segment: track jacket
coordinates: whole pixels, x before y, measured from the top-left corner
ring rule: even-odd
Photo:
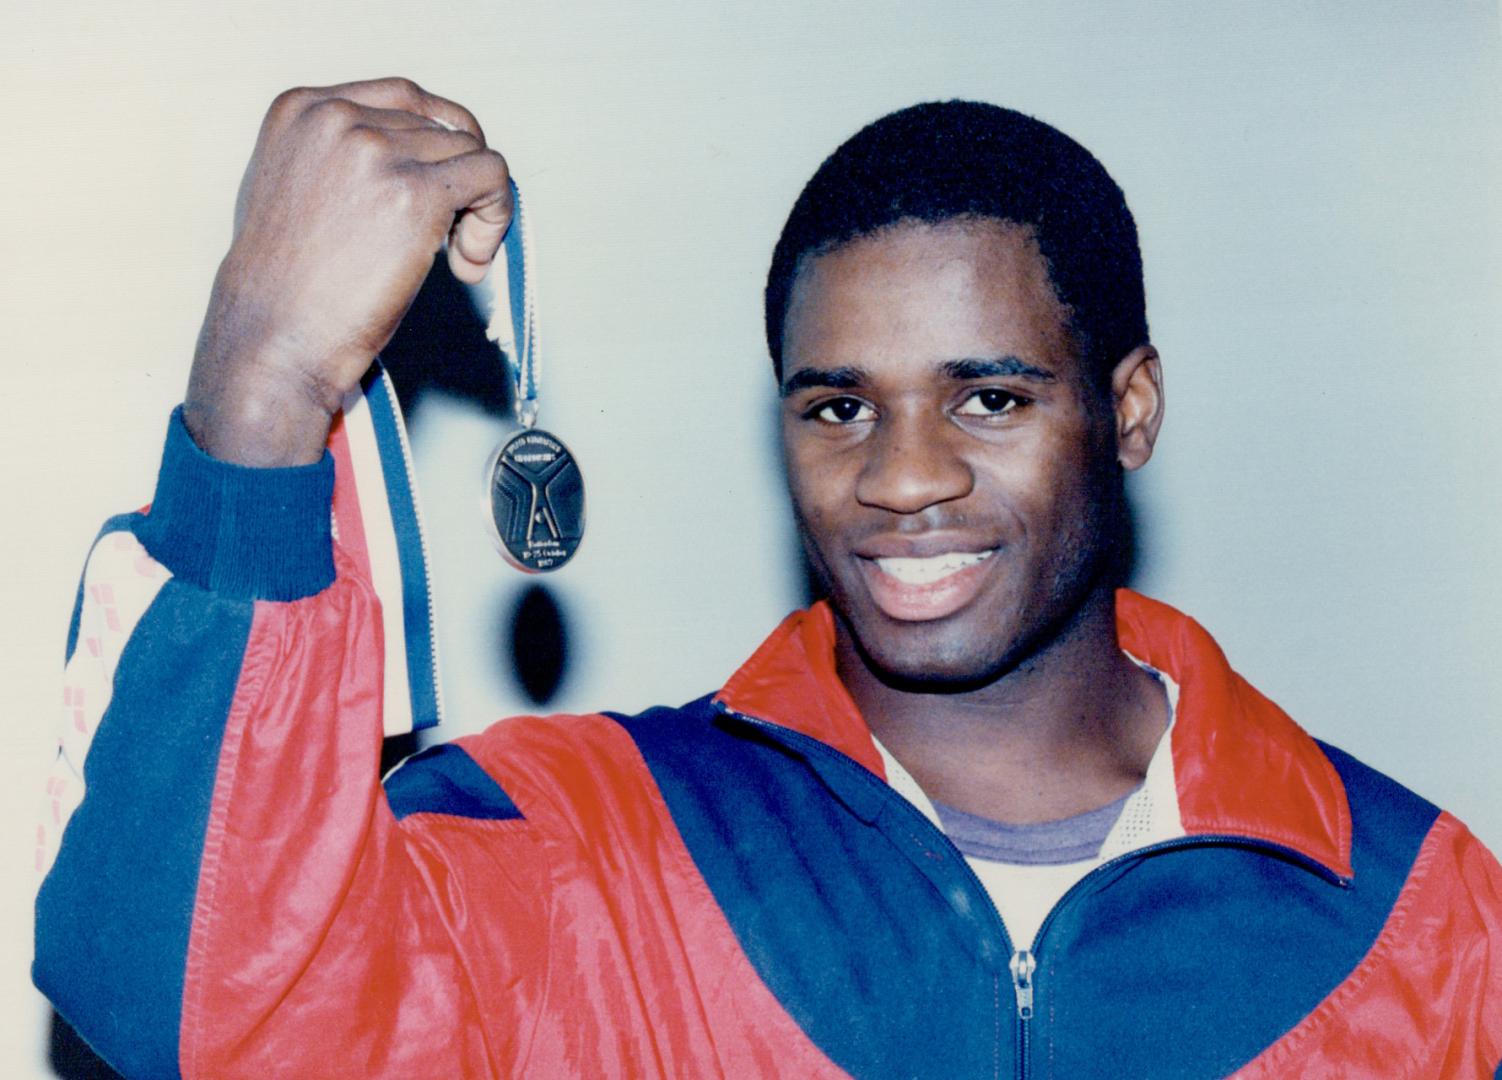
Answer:
[[[111,521],[90,556],[70,637],[61,753],[39,839],[36,982],[98,1051],[129,1077],[1221,1077],[1495,1078],[1502,1058],[1502,867],[1454,818],[1338,750],[1318,743],[1238,676],[1202,627],[1169,607],[1124,591],[1117,604],[1122,647],[1178,682],[1178,715],[1148,774],[1151,810],[1138,838],[1064,895],[1027,953],[1017,953],[986,892],[948,839],[888,784],[870,734],[833,670],[833,618],[823,605],[790,616],[717,694],[639,715],[520,717],[415,756],[380,783],[382,732],[435,721],[438,709],[421,544],[390,387],[377,376],[349,404],[322,465],[254,471],[207,459],[174,417],[153,509]]]

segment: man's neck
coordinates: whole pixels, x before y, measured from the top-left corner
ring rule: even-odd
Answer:
[[[1121,652],[1116,632],[1113,590],[1101,589],[1087,601],[1069,627],[1006,674],[983,686],[956,692],[921,692],[889,685],[872,672],[842,624],[837,631],[836,661],[839,673],[874,734],[916,779],[930,797],[967,812],[1011,823],[1057,820],[1110,803],[1140,784],[1169,717],[1163,687]]]

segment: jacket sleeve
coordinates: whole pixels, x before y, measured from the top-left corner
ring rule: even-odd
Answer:
[[[213,460],[198,450],[174,413],[151,511],[112,520],[90,552],[69,637],[62,738],[38,837],[38,869],[47,872],[37,900],[35,982],[102,1057],[128,1076],[482,1076],[501,1068],[525,1039],[526,1004],[544,966],[546,861],[519,810],[459,746],[439,747],[395,772],[389,798],[378,778],[386,663],[380,604],[359,560],[331,540],[334,463],[275,470],[248,469]],[[468,956],[476,950],[504,959],[505,985],[476,986]],[[410,830],[410,817],[438,813],[484,828]],[[485,912],[467,912],[463,903],[477,871],[484,874]]]
[[[1460,872],[1470,904],[1475,912],[1479,926],[1478,941],[1466,959],[1474,966],[1480,987],[1476,1012],[1477,1040],[1483,1056],[1483,1068],[1490,1068],[1492,1077],[1502,1080],[1502,866],[1495,855],[1467,831],[1461,844]]]

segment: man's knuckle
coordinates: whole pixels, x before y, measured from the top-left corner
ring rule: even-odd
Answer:
[[[387,148],[387,140],[385,135],[377,129],[366,125],[357,125],[348,129],[345,138],[345,142],[356,157],[363,160],[373,160],[383,156]]]
[[[350,130],[355,124],[360,114],[360,108],[348,99],[337,97],[329,97],[314,102],[306,107],[302,115],[317,128],[329,134],[339,134]]]
[[[284,120],[295,116],[304,110],[311,102],[314,93],[309,87],[295,87],[284,90],[275,97],[268,108],[268,118]]]
[[[510,179],[509,164],[501,154],[493,150],[487,150],[484,159],[491,172],[493,186],[497,189],[505,189]]]
[[[409,107],[418,105],[425,100],[428,95],[413,79],[403,76],[393,76],[381,81],[386,89]]]
[[[481,130],[477,117],[467,108],[457,103],[451,103],[452,107],[463,119],[470,132],[477,132]]]
[[[388,205],[401,216],[405,216],[425,201],[426,187],[422,177],[413,169],[397,169],[390,173],[385,182],[385,199]]]

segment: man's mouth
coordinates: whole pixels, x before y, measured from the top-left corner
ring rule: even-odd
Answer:
[[[995,549],[980,551],[951,551],[923,557],[864,557],[857,560],[874,603],[890,618],[901,621],[928,621],[947,617],[967,605],[978,592]]]
[[[929,585],[988,558],[994,551],[977,552],[951,552],[923,558],[888,557],[873,560],[882,571],[905,585]]]

